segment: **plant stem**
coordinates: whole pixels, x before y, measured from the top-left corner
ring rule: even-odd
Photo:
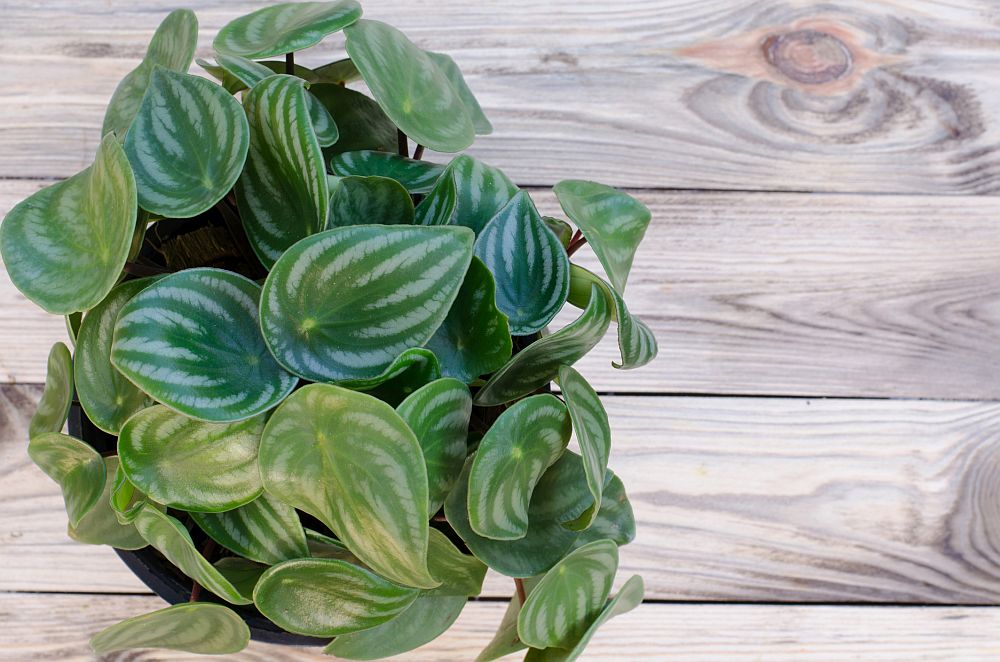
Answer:
[[[216,542],[210,538],[203,547],[201,551],[202,556],[211,563],[211,557],[214,553],[216,549]],[[198,602],[202,590],[202,586],[197,581],[193,581],[189,602]]]
[[[518,599],[521,605],[523,606],[526,600],[526,592],[524,587],[523,580],[519,578],[515,578],[514,581]]]
[[[412,159],[418,160],[422,158],[425,148],[423,144],[418,144],[415,149],[413,155]]]
[[[294,75],[294,52],[288,52],[285,57],[285,73],[288,75]]]
[[[407,157],[409,153],[408,148],[408,143],[406,134],[400,129],[397,129],[397,142],[398,152],[400,156]]]
[[[578,249],[587,243],[587,239],[583,235],[579,228],[574,234],[567,248],[567,255],[571,257]]]

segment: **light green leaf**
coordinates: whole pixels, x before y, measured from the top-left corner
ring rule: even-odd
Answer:
[[[199,654],[218,654],[235,653],[244,649],[250,640],[249,628],[240,616],[225,606],[211,603],[201,602],[174,605],[157,611],[127,619],[103,630],[92,638],[90,644],[96,654],[102,655],[115,651],[142,648],[164,648]]]
[[[318,43],[327,35],[338,31],[355,22],[363,14],[360,5],[352,0],[341,0],[337,2],[320,2],[282,3],[263,8],[231,21],[221,29],[213,42],[214,48],[221,53],[256,59],[264,58],[305,49]]]
[[[364,567],[364,564],[339,541],[333,538],[309,529],[305,529],[305,533],[310,557],[319,558],[329,558],[342,560],[360,566]]]
[[[244,598],[252,600],[253,592],[262,574],[266,571],[268,566],[253,562],[243,558],[235,557],[224,557],[213,564],[217,571],[223,575],[240,593]]]
[[[105,482],[103,491],[95,504],[80,520],[76,526],[69,524],[67,532],[70,538],[81,543],[97,545],[108,545],[117,549],[134,550],[144,548],[147,544],[133,525],[120,523],[111,505],[111,498],[119,465],[118,458],[112,456],[103,458],[105,465]]]
[[[182,271],[163,278],[134,296],[122,309],[115,328],[111,354],[112,364],[135,384],[158,401],[189,417],[218,422],[236,421],[252,417],[275,406],[294,388],[298,379],[281,369],[267,350],[258,325],[259,286],[243,276],[218,269],[201,268]]]
[[[558,239],[565,249],[569,247],[573,234],[573,228],[564,220],[548,216],[542,216],[542,220]]]
[[[116,469],[109,498],[109,502],[119,524],[124,525],[132,523],[147,502],[146,495],[136,489],[127,476],[119,463]],[[149,501],[155,507],[163,508],[160,504]]]
[[[517,630],[518,617],[522,606],[519,596],[516,592],[511,598],[500,624],[493,638],[475,659],[475,662],[491,662],[524,649],[527,647],[519,638]]]
[[[83,313],[78,311],[65,316],[64,316],[67,332],[70,339],[71,345],[75,347],[79,331],[83,318]]]
[[[394,581],[411,586],[431,589],[439,584],[429,573],[426,564],[428,542],[427,475],[418,441],[402,419],[388,405],[368,395],[325,384],[311,384],[295,392],[273,414],[264,431],[260,452],[260,468],[265,488],[270,495],[320,519],[357,556],[377,572]]]
[[[330,559],[300,559],[283,562],[268,569],[260,579],[254,592],[254,603],[265,616],[289,632],[320,637],[329,637],[372,628],[391,619],[412,604],[419,594],[418,590],[397,585],[365,569],[340,560]]]
[[[70,526],[77,527],[83,518],[95,505],[100,497],[105,485],[105,463],[99,454],[91,447],[78,439],[55,432],[46,432],[30,438],[28,449],[28,453],[34,463],[61,487]]]
[[[508,177],[499,169],[466,155],[459,155],[450,162],[426,200],[420,205],[429,207],[417,215],[425,219],[421,224],[452,224],[468,227],[478,234],[518,193],[518,189]],[[448,201],[452,196],[455,200],[452,207]]]
[[[559,383],[567,408],[572,419],[574,432],[580,447],[587,483],[593,497],[593,504],[584,514],[581,521],[573,528],[585,529],[589,527],[596,516],[601,503],[602,491],[611,447],[611,431],[606,411],[596,392],[584,378],[576,370],[569,366],[561,366],[559,370]]]
[[[469,482],[468,503],[470,526],[478,535],[497,540],[516,540],[525,536],[529,523],[529,503],[536,485],[545,471],[559,459],[566,447],[572,432],[570,417],[563,402],[551,394],[540,394],[520,400],[502,413],[482,438],[472,466]]]
[[[461,552],[448,538],[445,534],[431,527],[429,537],[428,566],[433,576],[442,584],[425,595],[475,597],[481,593],[487,566],[475,557]]]
[[[102,300],[117,281],[127,258],[136,224],[137,210],[135,181],[124,151],[113,135],[109,134],[102,141],[93,165],[70,178],[40,190],[18,204],[8,213],[0,227],[0,252],[11,281],[27,297],[51,314],[66,314],[89,309]]]
[[[382,224],[387,225],[402,224],[413,225],[413,202],[407,190],[398,182],[390,178],[378,176],[348,176],[341,178],[331,194],[329,227],[341,227],[355,225]]]
[[[304,532],[295,509],[266,494],[262,495],[244,506],[226,512],[208,513],[190,513],[196,524],[210,537],[224,547],[248,559],[264,564],[271,565],[287,560],[310,556]]]
[[[579,546],[600,539],[610,539],[620,546],[630,543],[635,537],[636,529],[633,511],[621,479],[609,470],[603,489],[601,506],[590,527],[580,535],[573,546]]]
[[[416,46],[398,30],[382,22],[367,20],[360,20],[345,29],[347,52],[361,73],[373,96],[385,112],[402,131],[415,141],[439,152],[459,152],[473,143],[475,132],[470,113],[459,93],[443,71],[428,54]]]
[[[484,113],[478,101],[468,86],[460,69],[452,58],[445,53],[427,52],[427,54],[444,73],[453,86],[466,107],[474,126],[475,134],[480,135],[487,135],[492,133],[493,127]]]
[[[36,410],[29,423],[29,439],[48,432],[61,432],[66,424],[73,398],[74,365],[70,351],[64,343],[58,342],[51,347],[48,357],[45,386]]]
[[[361,93],[333,84],[318,84],[311,85],[310,92],[330,113],[335,118],[339,131],[339,139],[335,144],[323,150],[326,158],[340,153],[361,150],[397,150],[397,129],[375,101]]]
[[[348,58],[344,58],[319,67],[314,70],[314,73],[317,78],[316,82],[327,84],[334,84],[342,86],[355,81],[361,80],[361,75],[354,63]]]
[[[272,269],[264,285],[261,306],[262,328],[270,350],[282,365],[294,373],[314,381],[338,381],[366,379],[380,375],[405,350],[425,344],[444,319],[457,294],[472,255],[472,233],[462,228],[434,228],[368,225],[333,229],[307,238],[288,250]]]
[[[329,161],[333,173],[342,176],[372,176],[385,177],[398,181],[409,193],[427,193],[433,188],[435,183],[445,170],[445,166],[435,163],[407,158],[394,153],[370,150],[361,150],[337,154]]]
[[[211,62],[201,58],[196,58],[195,62],[219,82],[226,91],[234,95],[247,87],[243,82],[218,63]]]
[[[564,180],[555,185],[553,189],[564,211],[583,233],[604,267],[617,293],[623,294],[636,250],[644,235],[651,218],[648,208],[639,201],[620,191],[602,184],[580,180]]]

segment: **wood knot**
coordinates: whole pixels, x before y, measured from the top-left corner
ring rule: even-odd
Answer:
[[[761,45],[766,61],[785,76],[799,83],[811,85],[819,85],[829,83],[842,78],[850,72],[853,58],[850,50],[842,40],[829,33],[811,29],[801,29],[795,31],[768,36]]]

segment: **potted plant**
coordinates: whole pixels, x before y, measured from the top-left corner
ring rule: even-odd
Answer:
[[[237,652],[253,638],[293,643],[323,642],[327,654],[368,660],[411,650],[447,630],[470,598],[480,593],[487,567],[515,579],[511,606],[479,659],[490,660],[526,648],[529,660],[574,660],[602,623],[642,601],[642,580],[631,577],[609,602],[620,547],[634,538],[634,520],[622,482],[607,466],[611,441],[607,415],[595,391],[572,365],[616,327],[623,369],[639,367],[656,356],[655,338],[622,300],[634,253],[651,218],[643,204],[608,186],[569,179],[554,188],[568,221],[540,216],[530,197],[499,170],[464,154],[443,163],[421,160],[424,149],[457,154],[492,128],[451,57],[421,49],[385,23],[363,19],[354,0],[270,6],[228,23],[215,38],[216,61],[200,63],[221,84],[187,73],[195,50],[198,22],[191,11],[173,11],[158,28],[140,65],[123,79],[110,101],[95,162],[81,173],[29,196],[0,225],[0,248],[12,282],[34,303],[65,318],[76,351],[59,342],[51,350],[45,389],[30,427],[29,456],[63,489],[71,537],[83,543],[111,545],[141,578],[174,606],[114,624],[91,639],[95,652],[157,646],[208,654]],[[343,30],[348,57],[315,69],[294,65],[293,53]],[[585,243],[596,253],[608,280],[569,261]],[[544,330],[566,303],[579,310],[574,321],[550,333]]]

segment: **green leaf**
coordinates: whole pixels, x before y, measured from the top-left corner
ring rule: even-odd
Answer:
[[[458,193],[453,179],[446,173],[439,177],[433,189],[420,201],[415,210],[415,224],[427,226],[452,225],[458,202]]]
[[[345,29],[347,52],[361,73],[373,96],[385,112],[402,131],[415,141],[439,152],[459,152],[473,143],[475,132],[470,113],[459,93],[444,72],[428,54],[416,46],[398,30],[382,22],[367,20],[360,20]]]
[[[559,459],[566,447],[572,432],[570,417],[563,402],[551,394],[540,394],[523,399],[504,411],[482,438],[471,469],[468,500],[470,526],[478,535],[497,540],[515,540],[524,537],[528,529],[528,510],[533,491],[544,472]]]
[[[204,588],[230,603],[238,605],[250,604],[252,601],[243,596],[237,588],[197,551],[189,533],[178,520],[147,504],[142,507],[134,521],[135,527],[146,541],[161,553],[184,574],[200,584]]]
[[[306,538],[310,557],[319,558],[329,558],[342,560],[356,565],[363,566],[364,564],[339,541],[333,538],[309,529],[305,529]]]
[[[573,234],[573,228],[564,220],[548,216],[542,216],[542,220],[558,239],[565,249],[569,247]]]
[[[338,31],[355,22],[363,14],[360,5],[352,0],[341,0],[337,2],[318,2],[282,3],[263,8],[229,22],[221,29],[213,42],[213,47],[221,53],[259,59],[306,49],[318,43],[327,35]]]
[[[378,176],[347,176],[342,178],[331,193],[329,227],[341,227],[355,225],[383,224],[387,225],[402,224],[413,225],[413,202],[407,190],[398,182],[390,178]]]
[[[522,606],[518,595],[516,592],[511,599],[493,638],[475,659],[475,662],[491,662],[524,649],[527,647],[519,638],[517,630],[518,617]]]
[[[618,547],[612,540],[599,540],[574,550],[545,574],[525,603],[518,617],[518,631],[520,640],[534,648],[567,648],[577,642],[600,612],[610,592],[618,566]]]
[[[273,414],[264,431],[260,452],[260,469],[266,491],[275,498],[319,518],[357,556],[377,572],[394,581],[411,586],[431,589],[439,584],[429,573],[426,565],[428,537],[427,474],[417,440],[404,421],[388,405],[368,395],[325,384],[311,384],[295,392]]]
[[[67,421],[73,398],[74,364],[71,354],[67,346],[61,342],[57,342],[51,348],[48,356],[45,386],[36,410],[29,423],[29,439],[48,432],[61,432]]]
[[[199,654],[220,654],[235,653],[244,649],[250,640],[249,628],[240,616],[225,606],[211,603],[200,602],[178,604],[157,611],[127,619],[103,630],[92,638],[90,644],[96,654],[102,655],[115,651],[142,648],[164,648]]]
[[[135,181],[124,151],[114,136],[109,134],[102,141],[93,165],[70,178],[40,190],[18,204],[8,213],[0,227],[0,249],[10,280],[27,297],[51,314],[66,314],[89,309],[102,300],[117,281],[127,258],[136,224],[137,210]]]
[[[453,159],[438,179],[434,188],[422,205],[430,207],[422,212],[425,219],[422,224],[453,224],[468,227],[478,234],[518,193],[518,189],[508,177],[499,169],[466,155],[460,155]],[[452,196],[456,200],[448,213]]]
[[[492,275],[482,261],[473,257],[456,299],[444,321],[425,345],[439,358],[442,373],[468,383],[482,375],[493,372],[505,364],[512,356],[512,341],[506,316],[495,305],[495,283]]]
[[[609,470],[603,489],[601,506],[589,528],[581,534],[573,546],[579,546],[600,539],[610,539],[620,546],[630,543],[635,537],[636,529],[633,511],[625,491],[624,485],[619,477]]]
[[[310,92],[329,112],[335,119],[339,129],[338,141],[324,150],[324,156],[328,158],[336,154],[361,150],[397,150],[397,129],[375,101],[361,93],[333,84],[318,84],[311,85]]]
[[[305,239],[287,251],[272,269],[264,285],[261,306],[262,329],[272,354],[289,370],[312,381],[337,381],[366,379],[380,375],[405,350],[423,345],[440,325],[455,298],[472,255],[472,233],[462,228],[433,228],[371,225],[336,228]]]
[[[214,563],[216,570],[226,578],[240,593],[244,598],[252,600],[253,592],[262,574],[267,570],[267,566],[256,563],[243,558],[235,557],[225,557]]]
[[[257,464],[257,455],[264,424],[263,416],[259,416],[235,423],[209,423],[188,418],[161,405],[139,411],[124,424],[118,442],[118,450],[122,467],[130,481],[155,501],[177,509],[193,512],[217,512],[231,510],[255,500],[263,490]]]
[[[70,526],[77,527],[83,518],[95,505],[100,497],[105,485],[105,463],[99,454],[91,447],[78,439],[55,432],[46,432],[30,438],[28,449],[28,453],[34,463],[61,487]]]
[[[528,194],[522,191],[516,194],[510,201],[483,229],[476,242],[475,252],[494,275],[497,287],[496,296],[497,307],[508,316],[511,332],[516,335],[528,335],[539,331],[559,312],[566,300],[569,290],[569,262],[566,252],[557,238],[543,222]]]
[[[254,602],[262,614],[287,631],[312,636],[329,637],[372,628],[391,619],[412,604],[419,594],[418,590],[397,585],[365,569],[340,560],[330,559],[300,559],[283,562],[268,569],[260,579],[254,592]]]
[[[119,463],[116,469],[109,499],[110,505],[120,525],[124,525],[132,523],[138,515],[142,508],[147,503],[146,495],[136,489],[127,476]],[[155,507],[163,507],[153,501],[148,501]]]
[[[487,135],[492,133],[493,127],[484,113],[478,101],[468,86],[460,69],[452,58],[445,53],[427,52],[428,56],[435,62],[452,84],[465,106],[473,123],[476,135]]]
[[[285,75],[274,75],[255,85],[244,97],[243,103],[250,125],[250,147],[244,170],[236,184],[236,195],[244,226],[253,249],[266,267],[271,266],[287,248],[299,240],[323,229],[328,216],[329,193],[323,156],[312,125],[304,82],[300,79]]]
[[[79,331],[83,318],[83,313],[78,311],[65,316],[64,316],[67,332],[71,341],[71,345],[75,347]]]
[[[158,401],[189,417],[218,422],[228,422],[250,418],[275,406],[294,388],[298,379],[281,369],[267,350],[258,325],[259,285],[240,275],[219,269],[201,268],[182,271],[163,278],[134,296],[122,309],[117,320],[111,352],[112,364],[135,384]]]
[[[121,524],[110,504],[119,465],[117,456],[103,458],[105,466],[105,481],[103,491],[95,504],[80,520],[76,526],[69,524],[67,532],[70,538],[81,543],[97,545],[108,545],[117,549],[134,550],[144,548],[147,544],[132,524]]]
[[[648,208],[639,201],[624,193],[602,184],[579,180],[564,180],[555,185],[553,189],[564,211],[583,233],[604,267],[615,289],[623,295],[636,250],[644,235],[651,218]]]
[[[445,166],[430,162],[411,159],[393,153],[370,150],[362,150],[337,154],[329,162],[334,174],[342,176],[386,177],[398,181],[408,192],[420,194],[429,192],[445,170]]]
[[[565,327],[531,344],[513,357],[510,361],[497,371],[475,396],[474,403],[481,406],[491,406],[505,403],[532,392],[557,376],[560,366],[573,364],[591,350],[600,341],[612,320],[605,297],[592,296],[586,308],[579,318]]]
[[[362,390],[394,407],[399,405],[403,400],[420,388],[433,381],[441,378],[440,368],[437,360],[433,353],[423,348],[414,348],[405,351],[381,374],[372,378],[342,381],[340,385],[353,390]]]
[[[327,64],[314,69],[314,73],[317,78],[316,82],[327,84],[335,84],[339,87],[355,81],[361,80],[361,75],[354,63],[348,58],[344,58]]]
[[[606,411],[596,392],[584,378],[576,370],[569,366],[561,366],[559,370],[559,384],[568,410],[571,417],[576,438],[580,447],[587,483],[593,497],[593,504],[585,513],[578,525],[579,530],[589,528],[601,504],[602,492],[611,447],[611,431]]]
[[[431,527],[429,537],[428,566],[433,576],[442,584],[425,595],[476,597],[481,593],[487,567],[477,558],[459,551],[446,535]]]
[[[244,506],[226,512],[208,513],[191,513],[196,524],[210,537],[224,547],[248,559],[268,565],[272,565],[287,560],[310,556],[304,532],[295,509],[266,494],[262,495]]]

